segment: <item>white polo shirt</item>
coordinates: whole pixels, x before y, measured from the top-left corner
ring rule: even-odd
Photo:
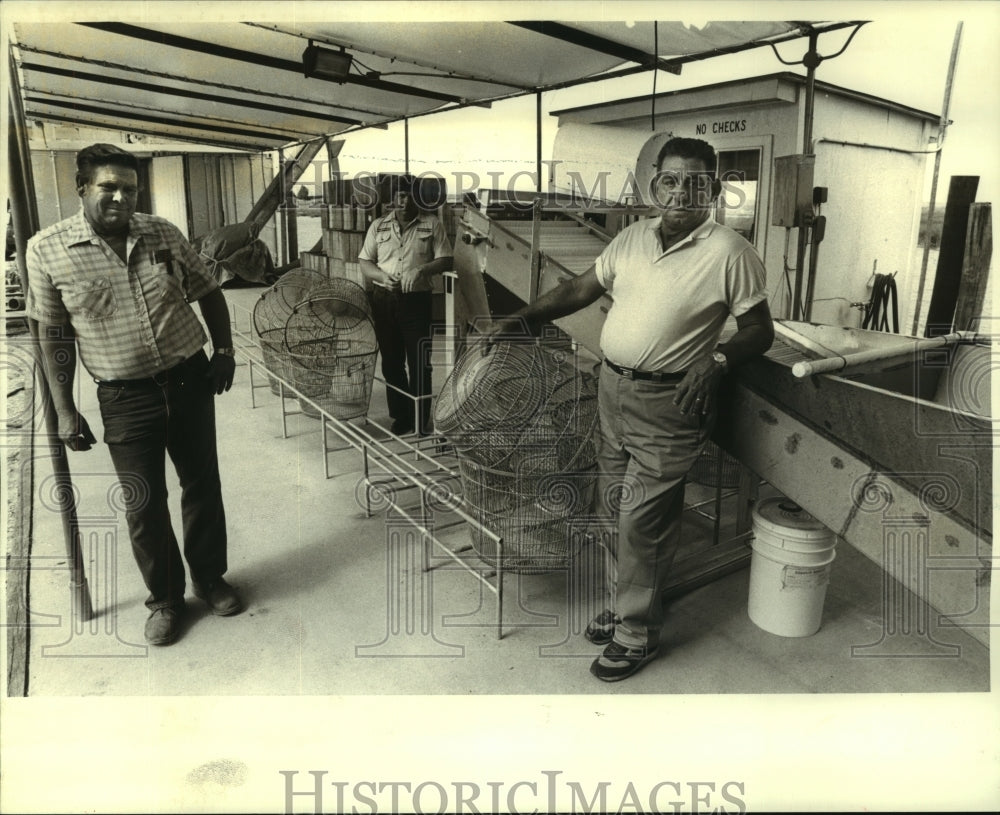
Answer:
[[[715,350],[728,317],[741,315],[767,298],[765,269],[754,247],[735,231],[714,221],[711,217],[664,253],[658,232],[659,217],[641,221],[620,232],[596,259],[596,276],[613,299],[601,335],[601,349],[606,358],[619,365],[641,370],[670,372],[683,371],[700,358]]]

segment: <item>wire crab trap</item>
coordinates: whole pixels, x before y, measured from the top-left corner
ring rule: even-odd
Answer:
[[[546,452],[555,456],[559,466],[543,465],[549,473],[563,468],[581,456],[578,448],[593,445],[592,434],[596,421],[596,379],[578,370],[571,354],[562,348],[554,350],[534,341],[495,343],[485,355],[479,346],[470,347],[460,358],[437,396],[434,415],[436,429],[452,443],[457,453],[482,465],[512,472],[518,469],[518,462],[526,456],[540,466]]]
[[[296,385],[296,370],[284,346],[285,325],[294,308],[307,297],[309,291],[319,285],[326,283],[328,279],[318,272],[301,268],[288,271],[258,299],[253,311],[253,326],[259,341],[265,368],[276,376]],[[280,396],[279,382],[272,376],[267,376],[271,392]]]
[[[565,566],[576,552],[569,521],[589,511],[596,473],[597,382],[592,375],[579,371],[571,354],[533,342],[495,343],[488,354],[474,346],[461,357],[439,393],[435,409],[435,427],[455,448],[465,501],[471,514],[486,528],[503,538],[503,569],[522,573],[546,571]],[[470,525],[474,550],[482,560],[495,566],[498,557],[493,539]]]
[[[285,324],[283,345],[296,371],[296,382],[306,386],[300,388],[309,401],[300,398],[301,409],[308,415],[318,417],[317,406],[339,420],[365,415],[369,407],[378,348],[369,302],[365,290],[353,282],[342,278],[334,278],[311,290],[306,298],[293,309]]]
[[[596,466],[592,464],[589,469],[544,474],[516,473],[489,468],[467,459],[458,457],[459,469],[465,503],[469,513],[478,523],[469,525],[473,548],[480,559],[491,566],[502,566],[504,571],[526,574],[548,572],[568,566],[580,548],[582,537],[574,532],[574,519],[590,513],[596,479]],[[483,530],[489,530],[502,539],[502,557],[498,554],[496,540]]]
[[[739,483],[741,465],[739,460],[732,456],[713,442],[707,442],[687,475],[687,480],[706,486],[731,489],[737,487]]]

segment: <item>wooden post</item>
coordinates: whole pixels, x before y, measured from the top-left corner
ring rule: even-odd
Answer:
[[[28,461],[22,463],[20,501],[21,540],[14,540],[14,551],[9,552],[7,583],[7,666],[8,696],[26,696],[28,691],[29,575],[32,535],[24,535],[32,520],[31,503],[33,499],[35,458],[40,456],[38,440],[32,433],[30,445],[23,451]],[[59,508],[70,575],[70,590],[74,622],[93,619],[93,608],[86,579],[76,511],[75,496],[65,447],[58,438],[57,425],[38,343],[38,323],[32,319],[27,320],[32,339],[31,352],[40,375],[36,379],[38,404],[44,412],[45,440],[50,446],[55,489],[53,493]],[[8,150],[7,163],[11,222],[14,234],[17,266],[25,296],[29,294],[31,283],[25,258],[27,240],[39,229],[38,212],[25,120],[13,57],[9,54],[8,119]]]
[[[538,298],[542,261],[540,243],[542,199],[537,197],[533,203],[530,255],[531,259],[530,265],[527,303],[532,303]]]
[[[536,92],[536,192],[540,194],[543,188],[542,169],[542,101],[541,92]]]
[[[953,330],[974,331],[982,314],[988,282],[990,263],[992,252],[992,224],[990,203],[973,203],[970,208],[961,276],[958,291]]]
[[[949,333],[955,316],[963,259],[965,252],[965,239],[969,221],[969,212],[978,188],[979,176],[952,176],[943,222],[938,263],[926,322],[925,337],[931,337]]]
[[[284,202],[284,221],[286,236],[286,253],[283,262],[295,261],[299,257],[297,220],[298,215],[297,206],[297,199],[293,191],[293,185],[289,185]]]
[[[339,179],[339,155],[345,143],[343,139],[336,140],[332,137],[327,137],[325,142],[328,164],[327,180],[335,180]],[[322,188],[320,191],[322,195]]]
[[[930,245],[930,228],[935,211],[937,188],[942,154],[939,148],[935,153],[933,173],[927,217],[927,225],[923,249],[917,292],[914,307],[911,334],[917,335],[923,300]],[[949,108],[960,45],[963,26],[961,20],[956,27],[951,55],[946,81],[942,110],[940,115],[937,140],[940,146],[950,123]]]

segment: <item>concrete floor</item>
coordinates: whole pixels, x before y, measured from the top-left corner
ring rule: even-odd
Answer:
[[[33,617],[28,656],[29,696],[260,696],[414,694],[742,694],[966,692],[990,690],[989,650],[958,629],[938,626],[933,611],[917,603],[916,615],[930,626],[926,632],[887,638],[883,608],[884,576],[880,568],[844,543],[839,544],[819,633],[807,638],[785,638],[761,630],[747,617],[748,568],[725,576],[672,602],[661,657],[626,682],[606,685],[591,677],[587,667],[600,650],[580,636],[595,602],[574,574],[509,575],[505,582],[504,638],[497,640],[495,599],[471,575],[435,554],[433,571],[422,571],[422,546],[398,548],[385,512],[365,516],[362,455],[352,447],[328,454],[332,477],[324,477],[319,421],[300,414],[288,417],[288,438],[283,438],[279,400],[266,386],[256,390],[257,408],[252,408],[247,361],[240,357],[234,389],[217,401],[220,455],[230,534],[228,579],[242,591],[249,608],[237,618],[214,618],[191,596],[183,638],[167,648],[147,648],[143,641],[145,591],[131,557],[123,518],[114,509],[114,477],[105,446],[70,455],[88,551],[88,573],[97,617],[89,623],[73,621],[59,518],[44,505],[47,464],[38,460],[30,597]],[[261,289],[228,290],[241,328]],[[80,402],[98,437],[102,434],[93,390],[85,379]],[[377,382],[369,416],[387,425],[384,395]],[[464,543],[467,531],[458,527],[442,537]],[[690,523],[689,535],[706,535],[697,523]]]

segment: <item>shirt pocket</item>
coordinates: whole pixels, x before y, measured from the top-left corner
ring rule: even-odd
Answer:
[[[416,244],[416,252],[419,259],[423,261],[428,261],[433,259],[433,233],[417,234]]]
[[[117,302],[111,282],[108,277],[98,277],[88,281],[75,283],[63,290],[63,302],[70,315],[90,320],[100,320],[105,319],[113,315],[117,308]]]
[[[186,301],[184,289],[177,275],[164,263],[158,263],[154,268],[156,289],[163,303],[168,304],[178,304]]]

